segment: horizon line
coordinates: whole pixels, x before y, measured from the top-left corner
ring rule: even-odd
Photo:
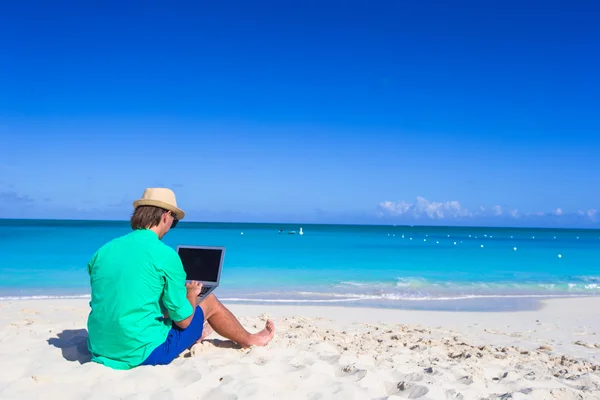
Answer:
[[[485,228],[494,229],[529,229],[546,230],[550,229],[561,230],[578,230],[595,231],[600,230],[600,225],[593,227],[551,227],[529,226],[504,226],[482,225],[429,225],[407,224],[383,224],[347,223],[326,223],[304,222],[265,222],[255,221],[251,222],[231,221],[194,221],[190,220],[186,221],[179,221],[179,227],[183,224],[251,224],[274,225],[293,225],[316,226],[322,226],[326,225],[333,226],[353,226],[376,227],[390,227],[394,228],[401,227],[409,228],[413,227],[420,228],[448,228],[481,229]],[[79,219],[73,218],[12,218],[0,217],[0,222],[7,221],[15,222],[20,221],[68,222],[87,222],[124,223],[129,222],[129,219],[95,219],[83,218]]]

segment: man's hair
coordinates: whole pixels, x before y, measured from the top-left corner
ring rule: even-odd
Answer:
[[[158,225],[162,216],[167,210],[158,207],[152,206],[138,206],[134,211],[131,217],[130,222],[131,226],[133,230],[146,229],[151,228]]]

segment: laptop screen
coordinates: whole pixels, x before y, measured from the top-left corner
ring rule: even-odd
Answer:
[[[187,276],[187,280],[191,280],[217,282],[222,254],[222,249],[188,248],[184,247],[180,247],[178,253],[182,261],[183,266]]]

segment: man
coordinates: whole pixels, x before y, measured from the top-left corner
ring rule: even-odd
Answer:
[[[93,361],[115,369],[129,369],[142,365],[163,365],[169,363],[185,350],[201,339],[210,329],[244,347],[267,345],[274,335],[274,324],[268,320],[264,330],[254,334],[248,333],[230,311],[211,294],[197,305],[197,300],[202,286],[199,282],[186,283],[186,275],[177,252],[160,241],[186,215],[177,206],[175,195],[169,188],[149,188],[144,191],[142,198],[133,203],[134,211],[130,221],[133,231],[102,246],[94,255],[88,265],[91,288],[90,313],[88,319],[88,345]],[[203,330],[206,320],[209,326]]]

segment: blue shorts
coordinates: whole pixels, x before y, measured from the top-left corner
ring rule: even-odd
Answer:
[[[204,314],[200,306],[197,305],[194,316],[189,326],[185,329],[181,329],[174,322],[164,343],[157,347],[141,365],[165,365],[169,364],[183,352],[199,340],[202,334],[204,323]]]

